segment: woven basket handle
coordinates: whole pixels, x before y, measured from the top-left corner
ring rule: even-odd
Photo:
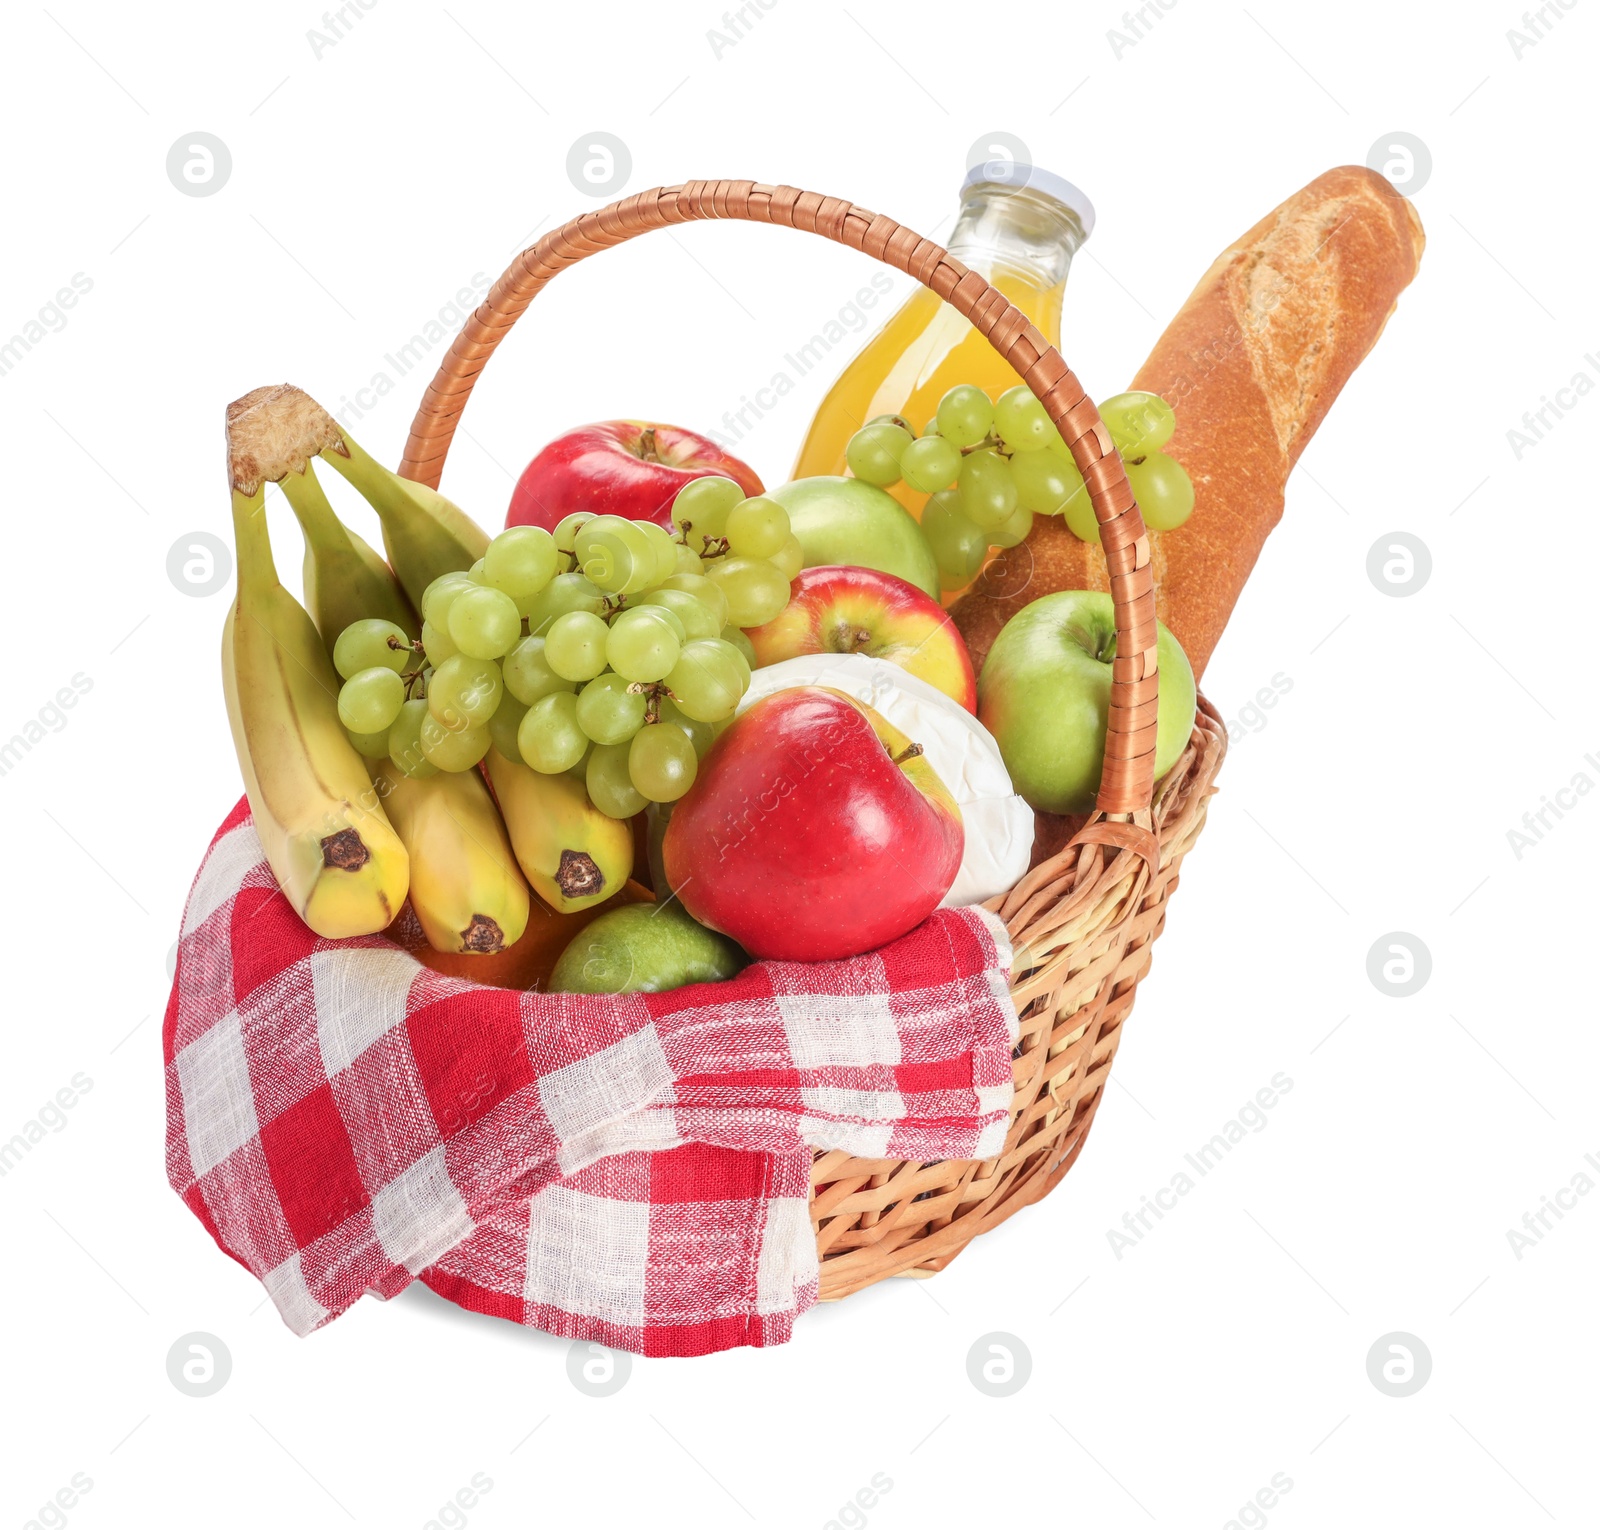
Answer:
[[[1104,767],[1096,806],[1102,814],[1134,814],[1148,830],[1157,725],[1156,613],[1148,537],[1110,435],[1078,380],[1020,310],[941,247],[892,221],[836,198],[747,181],[698,181],[639,193],[566,223],[518,255],[459,333],[415,415],[400,473],[437,488],[453,433],[479,374],[500,341],[538,292],[560,271],[579,260],[644,232],[698,219],[731,218],[778,224],[818,234],[873,256],[921,281],[972,323],[1040,399],[1068,445],[1089,489],[1109,569],[1117,632]],[[1151,854],[1154,836],[1137,835],[1140,854]],[[1101,832],[1078,836],[1112,842]]]

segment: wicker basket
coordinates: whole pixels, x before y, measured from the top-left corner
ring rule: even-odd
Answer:
[[[937,245],[887,218],[815,193],[745,181],[703,181],[643,192],[571,221],[517,256],[454,341],[415,417],[401,473],[436,487],[455,428],[483,365],[531,300],[561,269],[643,232],[698,219],[735,218],[800,228],[868,253],[921,281],[974,323],[1040,399],[1063,435],[1089,487],[1110,571],[1118,634],[1104,767],[1096,808],[1065,845],[990,904],[1005,919],[1019,954],[1011,990],[1021,1019],[1013,1121],[1002,1155],[984,1162],[865,1161],[835,1151],[816,1155],[812,1200],[824,1299],[840,1297],[892,1274],[928,1274],[944,1268],[972,1238],[1050,1191],[1076,1159],[1098,1106],[1138,980],[1145,974],[1181,862],[1202,828],[1226,738],[1218,716],[1202,698],[1188,749],[1153,792],[1157,694],[1155,605],[1148,540],[1118,456],[1092,402],[1060,356],[1000,293]]]

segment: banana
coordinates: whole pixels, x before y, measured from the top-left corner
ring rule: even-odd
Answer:
[[[321,449],[321,457],[357,489],[379,516],[389,563],[413,605],[420,609],[422,594],[430,582],[443,573],[470,568],[484,554],[490,538],[472,519],[436,490],[398,476],[373,459],[336,425],[337,440]]]
[[[237,593],[225,625],[222,647],[223,680],[229,719],[256,828],[272,870],[289,902],[317,935],[332,939],[375,933],[391,923],[407,895],[409,872],[408,854],[385,815],[362,762],[348,741],[335,709],[339,681],[310,616],[279,582],[274,566],[264,509],[264,478],[243,440],[235,451],[234,422],[247,416],[257,395],[249,395],[229,408],[232,502],[236,547]]]
[[[630,823],[608,817],[590,803],[583,784],[570,774],[545,775],[519,763],[512,763],[491,747],[486,759],[492,784],[520,866],[538,895],[553,908],[567,914],[611,898],[628,880],[634,863],[634,842]]]
[[[305,602],[331,656],[335,641],[348,625],[363,618],[386,618],[414,640],[420,632],[419,621],[389,566],[363,539],[342,524],[308,461],[303,472],[287,471],[279,483],[300,524],[304,539],[303,585]]]
[[[424,779],[409,778],[387,762],[373,766],[373,782],[410,857],[410,900],[430,945],[437,951],[485,955],[499,952],[520,940],[528,925],[531,899],[499,814],[478,771],[443,772]]]

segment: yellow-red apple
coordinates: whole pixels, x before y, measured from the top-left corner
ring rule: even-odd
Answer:
[[[893,662],[948,695],[974,713],[978,697],[970,657],[960,633],[940,604],[906,581],[890,574],[856,566],[824,566],[804,569],[791,583],[791,600],[782,612],[764,625],[748,632],[759,667],[807,654],[859,653]]]

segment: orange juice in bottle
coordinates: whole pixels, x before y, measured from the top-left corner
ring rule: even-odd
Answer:
[[[949,388],[962,383],[977,385],[993,399],[1021,380],[970,323],[927,288],[920,286],[847,367],[821,403],[799,453],[793,477],[844,474],[847,441],[871,418],[885,414],[901,415],[920,432]],[[1086,196],[1068,181],[1036,167],[1012,161],[989,161],[970,170],[962,187],[960,212],[946,246],[952,255],[982,275],[1019,308],[1051,343],[1059,346],[1062,297],[1071,259],[1093,228],[1094,211]],[[926,497],[901,482],[889,490],[913,515],[919,515]]]

